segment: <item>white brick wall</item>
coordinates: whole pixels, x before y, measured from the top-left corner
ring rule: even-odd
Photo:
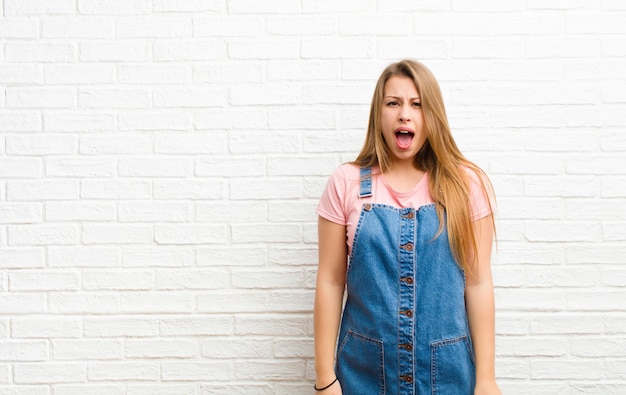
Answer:
[[[314,376],[311,314],[316,270],[316,204],[327,177],[339,163],[354,158],[362,143],[374,81],[385,64],[408,56],[429,64],[441,82],[453,130],[462,149],[491,175],[499,197],[499,243],[494,262],[498,312],[497,374],[506,394],[626,394],[626,383],[626,71],[626,6],[622,0],[451,0],[447,1],[333,0],[0,0],[0,394],[82,395],[227,394],[309,394]]]

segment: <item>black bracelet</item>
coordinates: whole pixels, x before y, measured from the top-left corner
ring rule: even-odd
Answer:
[[[317,388],[315,384],[314,387],[315,391],[323,391],[327,389],[333,385],[334,383],[338,381],[338,377],[336,377],[330,384],[322,388]]]

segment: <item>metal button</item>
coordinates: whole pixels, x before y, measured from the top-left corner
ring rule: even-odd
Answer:
[[[402,375],[398,378],[401,378],[399,379],[408,383],[412,383],[413,381],[413,380],[412,376],[408,375]]]
[[[400,311],[401,316],[402,315],[405,315],[410,318],[413,316],[413,312],[410,310],[402,310],[404,311]]]
[[[415,282],[414,281],[412,277],[404,277],[400,279],[402,280],[401,281],[406,283],[410,285],[411,285]]]
[[[372,205],[368,203],[366,204],[364,204],[363,209],[366,211],[371,211],[372,207]]]
[[[399,247],[407,251],[412,251],[414,246],[413,245],[412,243],[408,243]]]
[[[399,347],[404,349],[408,351],[412,351],[413,347],[412,349],[412,344],[408,344],[409,343],[405,344],[400,344]]]
[[[412,212],[410,212],[405,216],[409,219],[413,219],[415,217],[414,212],[410,211]]]

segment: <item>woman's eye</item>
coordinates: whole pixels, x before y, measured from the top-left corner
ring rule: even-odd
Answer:
[[[414,102],[413,105],[415,107],[421,107],[421,102]]]
[[[399,103],[395,101],[391,101],[386,104],[389,106],[394,106],[398,104]]]

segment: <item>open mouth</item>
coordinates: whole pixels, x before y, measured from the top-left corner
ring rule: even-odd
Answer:
[[[403,150],[408,149],[411,145],[414,136],[414,132],[407,130],[398,130],[395,132],[396,142],[398,148]]]

